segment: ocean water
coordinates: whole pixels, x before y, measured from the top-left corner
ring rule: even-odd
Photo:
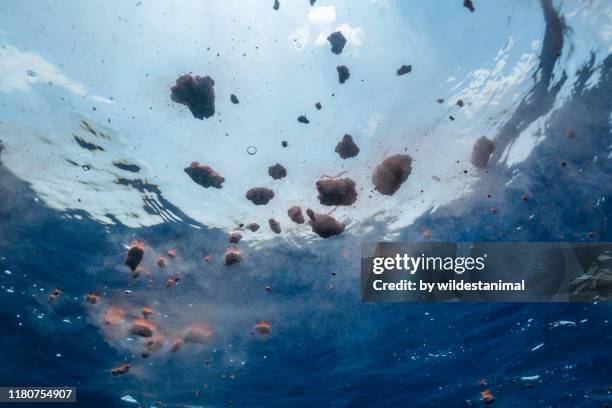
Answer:
[[[114,2],[110,4],[6,1],[0,5],[0,370],[1,386],[77,386],[77,407],[176,406],[209,407],[460,407],[483,406],[480,390],[490,389],[499,407],[603,407],[612,404],[612,307],[606,303],[362,303],[360,288],[360,243],[366,241],[608,242],[612,233],[612,5],[605,1],[474,1],[474,13],[455,0],[429,3],[399,2],[281,1],[277,11],[271,2]],[[169,97],[176,78],[190,72],[215,79],[216,111],[211,118],[199,120]],[[370,172],[384,157],[399,153],[412,155],[412,174],[393,197],[383,196],[372,190]],[[318,202],[314,182],[324,175],[354,178],[358,186],[358,202],[348,207],[324,207]],[[324,240],[286,217],[291,204],[332,215],[348,225],[344,233]],[[222,189],[201,188],[182,170],[193,161],[211,165],[226,178]],[[469,159],[474,140],[485,135],[496,143],[487,168],[475,169]],[[155,343],[146,358],[147,339],[129,331],[132,321],[141,317],[143,307],[150,307]],[[345,133],[352,134],[361,151],[355,159],[340,160],[333,149]],[[272,187],[276,197],[266,206],[254,206],[243,197],[248,187]],[[144,259],[135,278],[123,260],[136,239],[144,243]],[[228,234],[253,221],[262,227],[233,246],[228,241]],[[326,36],[339,29],[348,41],[341,55],[331,54]],[[170,349],[193,326],[205,332],[203,344],[183,342],[177,352]],[[245,257],[239,264],[224,266],[223,257],[229,246],[239,247]],[[266,169],[278,161],[289,170],[286,179],[271,180]],[[342,63],[351,69],[349,81],[339,85],[335,68]],[[270,233],[267,221],[271,216],[281,221],[282,234]],[[394,73],[401,64],[412,64],[412,72],[400,77]],[[129,363],[128,374],[112,376],[110,369]],[[85,301],[91,291],[100,295],[96,304]],[[262,320],[269,324],[268,334],[256,329]],[[231,104],[229,94],[237,94],[240,104]],[[157,256],[165,257],[166,267],[157,266]],[[304,113],[310,124],[295,120]]]

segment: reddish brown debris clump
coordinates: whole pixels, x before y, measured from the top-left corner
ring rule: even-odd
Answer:
[[[375,169],[372,176],[372,180],[376,190],[383,195],[393,195],[407,179],[411,173],[412,167],[411,169],[412,158],[408,155],[404,155],[398,154],[387,158],[379,165]]]
[[[170,348],[170,352],[176,352],[181,348],[182,344],[182,340],[180,339],[175,339],[173,342],[172,346]]]
[[[212,337],[213,333],[212,329],[202,325],[196,324],[188,327],[184,336],[184,343],[190,343],[203,344],[209,341]]]
[[[157,266],[162,268],[166,266],[166,261],[165,257],[164,257],[160,255],[160,256],[157,257],[157,261],[156,262]]]
[[[480,391],[480,394],[482,399],[485,404],[492,404],[494,401],[494,397],[492,393],[489,389],[484,389]]]
[[[254,204],[257,205],[265,205],[274,197],[274,193],[271,189],[263,187],[256,187],[248,190],[246,194],[246,198]]]
[[[209,166],[207,165],[203,165],[198,162],[192,162],[188,168],[187,166],[184,170],[194,182],[201,186],[205,188],[214,187],[220,189],[222,188],[222,185],[225,180],[223,177]]]
[[[351,158],[357,156],[360,150],[353,140],[352,136],[348,134],[345,134],[342,140],[336,145],[335,152],[339,154],[339,156],[343,159]]]
[[[57,288],[55,288],[51,294],[49,296],[49,301],[52,302],[56,300],[61,294],[61,289]]]
[[[356,184],[351,178],[344,178],[340,179],[326,178],[327,179],[322,179],[316,182],[316,186],[318,191],[318,198],[321,204],[330,206],[343,205],[351,205],[355,202],[357,198]]]
[[[471,163],[477,168],[482,168],[486,167],[492,154],[494,150],[495,146],[494,142],[489,139],[485,136],[483,136],[477,139],[473,147],[471,158]]]
[[[256,323],[254,327],[254,331],[260,334],[265,335],[269,334],[271,329],[271,323],[270,323],[266,321],[260,321]]]
[[[271,218],[268,220],[270,228],[275,234],[280,234],[281,232],[281,226],[279,222],[273,218]]]
[[[168,257],[173,258],[173,259],[177,257],[177,250],[174,248],[169,248],[166,253]]]
[[[96,292],[89,292],[86,296],[85,298],[86,302],[90,303],[91,304],[95,304],[98,302],[99,298],[99,294]]]
[[[308,225],[311,225],[312,231],[318,235],[323,238],[328,238],[332,236],[341,234],[345,230],[345,225],[341,222],[338,221],[333,217],[329,215],[316,213],[309,208],[306,212],[310,220]]]
[[[142,308],[142,313],[144,318],[148,318],[153,312],[153,309],[150,307],[145,306],[145,307]]]
[[[130,365],[128,364],[120,364],[120,365],[111,369],[111,374],[114,376],[120,375],[127,374],[130,368]]]
[[[285,167],[277,163],[276,165],[270,166],[268,170],[268,174],[275,180],[283,178],[287,176],[287,171]]]
[[[214,115],[215,111],[215,96],[214,87],[215,83],[213,79],[208,76],[202,77],[188,74],[180,77],[176,80],[176,84],[171,89],[171,99],[175,102],[185,105],[189,108],[193,116],[198,119],[208,118]]]
[[[133,273],[137,268],[142,260],[144,256],[144,252],[145,246],[142,241],[137,240],[132,242],[130,247],[127,253],[124,263],[126,265],[130,268]]]
[[[124,322],[124,318],[128,315],[126,311],[118,307],[110,306],[105,312],[103,316],[103,324],[106,325],[117,326]]]
[[[243,257],[242,252],[237,248],[228,248],[225,252],[224,265],[228,266],[241,262]]]
[[[259,224],[255,223],[251,223],[246,226],[246,229],[250,230],[251,232],[255,232],[259,230],[260,228]]]
[[[301,207],[296,205],[291,207],[287,210],[287,213],[290,219],[294,222],[298,224],[303,224],[305,221],[304,217],[302,213]]]
[[[236,244],[239,243],[242,238],[242,235],[238,232],[234,232],[230,234],[229,238],[229,242],[232,243]]]
[[[136,335],[143,337],[151,337],[155,330],[155,325],[149,321],[142,318],[138,318],[133,321],[131,326],[130,333]]]

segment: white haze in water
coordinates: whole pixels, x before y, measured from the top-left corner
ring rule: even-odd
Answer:
[[[11,171],[28,182],[47,204],[59,210],[83,210],[102,223],[114,222],[109,214],[128,226],[152,225],[178,216],[166,210],[161,217],[143,210],[143,198],[158,206],[156,195],[115,183],[116,178],[139,179],[159,186],[165,198],[194,220],[210,226],[229,229],[241,222],[257,222],[264,227],[253,237],[268,238],[267,218],[280,219],[284,232],[307,232],[287,219],[286,209],[295,203],[325,213],[332,208],[319,205],[314,184],[322,175],[351,177],[357,182],[359,197],[354,206],[336,208],[334,216],[349,223],[349,232],[359,228],[360,222],[379,217],[392,220],[388,233],[408,224],[424,212],[446,204],[468,193],[480,174],[468,163],[473,142],[482,135],[493,136],[532,84],[545,27],[539,2],[478,2],[476,12],[470,13],[459,0],[442,2],[317,2],[313,9],[307,1],[282,1],[280,10],[274,12],[271,2],[119,2],[111,2],[103,7],[88,2],[75,4],[6,2],[1,5],[0,64],[0,138],[6,147],[2,160]],[[612,40],[610,22],[611,7],[588,2],[565,3],[562,11],[572,31],[562,57],[571,84],[577,68],[589,57],[589,50],[599,50],[597,62],[608,52]],[[216,114],[203,122],[194,118],[186,107],[170,101],[170,89],[178,76],[190,72],[215,79]],[[392,198],[371,191],[371,170],[389,154],[408,153],[414,158],[412,176]],[[526,159],[540,139],[541,120],[530,126],[500,158],[509,167]],[[211,166],[227,179],[222,189],[205,189],[195,184],[182,170],[194,160]],[[254,186],[271,187],[277,196],[266,206],[254,206],[244,198],[245,191]],[[351,134],[362,151],[355,159],[341,160],[333,150],[345,133]],[[342,55],[331,54],[328,43],[319,39],[340,28],[349,40]],[[288,177],[274,182],[267,174],[267,167],[278,162],[288,168]],[[344,85],[338,84],[336,65],[348,65],[352,76]],[[111,164],[122,160],[142,167],[139,174],[122,171]],[[90,151],[77,146],[73,134],[104,149]],[[394,73],[401,64],[412,64],[412,72],[399,78]],[[568,84],[558,95],[555,110],[569,94]],[[311,120],[307,126],[295,120],[303,112]],[[94,136],[80,123],[84,119],[98,132]],[[241,104],[231,105],[229,95],[236,94]],[[248,145],[257,147],[256,155],[246,154]],[[461,109],[454,104],[459,98],[467,104]],[[323,110],[314,109],[315,102],[322,102]],[[281,140],[289,141],[289,148],[281,148]]]

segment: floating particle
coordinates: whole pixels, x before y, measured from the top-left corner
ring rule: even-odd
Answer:
[[[174,248],[169,248],[166,252],[167,256],[174,259],[175,258],[177,257],[177,250]]]
[[[299,117],[298,115],[297,121],[301,123],[306,124],[310,123],[310,122],[306,116],[307,115],[300,115]]]
[[[135,271],[142,260],[143,259],[145,246],[142,241],[137,240],[132,242],[125,259],[124,264],[128,266],[133,273]]]
[[[52,302],[56,300],[61,294],[61,289],[57,288],[55,288],[51,294],[49,296],[49,301]]]
[[[275,180],[283,178],[287,176],[287,171],[285,167],[278,163],[268,168],[268,174]]]
[[[477,168],[482,168],[486,167],[492,154],[494,150],[495,146],[494,142],[489,139],[485,136],[482,136],[475,141],[472,152],[471,157],[471,163]]]
[[[214,115],[215,111],[215,98],[214,87],[215,81],[208,76],[202,77],[189,74],[180,77],[176,80],[176,84],[171,89],[171,98],[174,102],[185,105],[189,108],[193,116],[198,119],[208,118]]]
[[[342,178],[338,179],[330,178],[325,178],[316,182],[316,186],[318,191],[318,198],[321,204],[330,206],[345,205],[351,205],[355,202],[357,198],[356,184],[351,178]]]
[[[161,335],[157,335],[149,339],[148,338],[144,344],[144,349],[141,354],[143,358],[147,358],[151,354],[156,351],[162,348],[165,341],[165,337]]]
[[[399,76],[401,76],[410,73],[412,70],[412,66],[410,65],[401,65],[396,71],[396,75]]]
[[[151,337],[155,330],[155,325],[149,321],[142,318],[136,318],[132,323],[130,330],[131,334],[143,337]]]
[[[27,76],[32,77],[36,77],[37,75],[35,71],[31,70],[27,70],[26,73]]]
[[[185,343],[199,344],[203,344],[208,342],[212,338],[213,334],[213,330],[205,326],[196,324],[188,327],[185,333],[184,338]]]
[[[242,235],[238,232],[235,232],[230,234],[229,241],[231,243],[237,244],[242,239]]]
[[[372,176],[372,181],[375,187],[375,190],[384,195],[393,195],[407,179],[411,172],[411,168],[412,158],[408,155],[404,155],[398,154],[387,158],[379,165],[375,169]]]
[[[111,369],[111,374],[114,376],[127,374],[130,368],[130,365],[128,364],[120,364],[120,365]]]
[[[259,224],[255,223],[251,223],[246,226],[246,229],[250,230],[251,232],[255,232],[259,230],[260,228]]]
[[[346,43],[346,40],[344,36],[341,31],[336,31],[328,36],[327,39],[331,46],[331,52],[337,55],[341,53]]]
[[[526,202],[527,201],[529,201],[529,197],[528,194],[523,194],[521,198],[522,198],[522,200]]]
[[[247,149],[247,153],[250,155],[255,155],[257,152],[257,148],[254,146],[248,146]]]
[[[339,156],[343,159],[351,158],[357,156],[360,150],[353,140],[352,136],[348,134],[345,134],[342,140],[336,145],[335,152],[339,154]]]
[[[215,171],[208,165],[203,165],[198,162],[192,162],[190,166],[185,168],[184,170],[194,182],[201,186],[205,188],[214,187],[219,189],[222,188],[222,184],[225,180],[220,174]]]
[[[231,93],[230,98],[231,102],[234,104],[239,104],[239,101],[236,95],[232,94]]]
[[[280,234],[281,232],[281,226],[279,222],[273,218],[270,218],[268,221],[270,228],[275,234]]]
[[[94,151],[98,150],[100,151],[104,151],[104,148],[95,144],[88,142],[85,140],[75,135],[73,135],[74,140],[75,140],[80,147],[90,151]]]
[[[172,287],[178,280],[175,276],[171,276],[167,278],[165,285],[168,288]]]
[[[86,302],[90,303],[91,304],[95,304],[98,302],[99,298],[99,294],[96,292],[89,292],[86,296],[85,298]]]
[[[118,307],[111,306],[105,310],[102,320],[104,325],[116,326],[122,324],[124,320],[128,313],[123,309]]]
[[[462,106],[463,108],[464,104],[463,100],[459,99],[458,99],[456,103],[457,106],[461,108]]]
[[[474,6],[473,5],[472,0],[464,0],[463,2],[463,6],[469,10],[470,12],[474,12],[475,10]]]
[[[350,74],[349,70],[346,66],[342,65],[338,66],[337,65],[338,79],[340,84],[342,84],[348,80],[350,76]]]
[[[270,334],[271,328],[271,323],[270,323],[266,321],[260,321],[255,324],[254,329],[255,332],[262,335],[266,335]]]
[[[144,318],[148,318],[153,313],[153,309],[150,307],[145,306],[145,307],[142,308],[142,314]]]
[[[175,339],[172,344],[169,350],[171,352],[176,352],[181,348],[182,344],[182,340],[180,339]]]
[[[287,211],[287,213],[290,219],[294,222],[298,224],[303,224],[305,221],[304,217],[302,213],[302,210],[300,206],[295,205],[295,206],[290,207]]]
[[[166,260],[164,256],[160,255],[159,255],[156,262],[157,266],[162,268],[166,266]]]
[[[480,391],[480,394],[482,399],[485,404],[492,404],[494,401],[494,397],[492,393],[489,389],[484,389]]]
[[[128,171],[133,173],[137,173],[139,172],[141,168],[137,165],[127,163],[119,161],[114,161],[113,164],[116,167],[122,170]]]
[[[451,114],[449,117],[449,120],[454,121],[455,119]]]
[[[203,258],[205,262],[210,263],[212,260],[212,255],[208,254],[210,255],[203,256],[205,257]]]
[[[274,193],[271,189],[263,187],[256,187],[248,190],[245,196],[251,202],[256,205],[265,205],[274,197]]]
[[[320,102],[316,102],[315,106],[317,110],[321,110],[322,108],[322,106]]]
[[[288,146],[288,142],[283,140],[281,143],[282,147],[285,148]]]
[[[435,101],[438,101],[436,102],[440,104],[444,103],[444,99],[443,98],[439,98]]]
[[[570,129],[566,129],[566,136],[571,139],[575,139],[576,137],[575,133]]]
[[[237,248],[228,248],[225,250],[225,254],[224,263],[226,266],[230,266],[235,264],[241,262],[243,257],[242,252]]]
[[[338,221],[333,217],[329,215],[325,214],[316,213],[309,208],[306,212],[310,220],[308,225],[311,225],[312,231],[321,237],[326,238],[340,234],[344,231],[345,227],[343,223]]]
[[[313,6],[315,4],[316,0],[310,0],[310,5]]]
[[[273,9],[275,10],[279,10],[280,6],[279,0],[275,0],[273,5]]]

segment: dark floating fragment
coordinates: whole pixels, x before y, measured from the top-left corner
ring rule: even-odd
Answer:
[[[469,10],[470,12],[474,12],[475,10],[475,9],[471,0],[464,0],[463,2],[463,6]]]
[[[275,180],[283,178],[287,176],[287,171],[285,167],[277,163],[276,165],[270,166],[268,170],[268,174]]]
[[[285,148],[288,146],[288,142],[283,140],[281,143],[282,147]]]
[[[114,376],[127,374],[130,368],[130,365],[128,364],[122,364],[118,366],[111,369],[111,374]]]
[[[304,217],[302,213],[301,207],[296,205],[291,207],[287,210],[287,213],[290,219],[294,222],[298,224],[303,224],[305,221]]]
[[[412,70],[412,66],[410,65],[401,65],[396,71],[397,76],[401,76],[410,73]]]
[[[87,294],[85,298],[86,301],[91,304],[95,304],[98,302],[99,298],[99,294],[97,292],[93,292],[93,291]]]
[[[489,139],[485,136],[478,138],[474,144],[471,156],[471,163],[477,168],[483,168],[487,166],[490,157],[494,150],[495,145],[494,142]]]
[[[352,179],[348,178],[335,179],[333,178],[325,178],[327,179],[322,179],[316,182],[316,186],[318,191],[318,198],[321,204],[330,206],[343,205],[351,205],[357,200],[356,184]]]
[[[322,108],[322,106],[320,102],[317,102],[315,105],[315,106],[317,110],[321,110]]]
[[[326,214],[315,213],[310,208],[306,212],[310,220],[309,224],[311,227],[313,232],[323,238],[329,238],[329,237],[341,234],[345,230],[345,225],[341,222],[337,221],[334,217]]]
[[[346,43],[346,40],[341,31],[336,31],[328,36],[327,39],[331,45],[331,52],[337,55],[341,53]]]
[[[83,139],[75,135],[73,135],[74,139],[80,147],[81,147],[90,151],[101,150],[99,151],[104,151],[104,147],[103,149],[102,147],[86,141]]]
[[[151,323],[144,319],[139,318],[134,320],[130,329],[130,333],[138,336],[145,337],[150,337],[154,334],[155,326]]]
[[[456,119],[451,115],[450,114],[449,118],[452,122],[453,121]]]
[[[230,98],[231,102],[234,104],[239,104],[239,101],[236,95],[232,94],[231,93]]]
[[[310,1],[310,5],[313,6],[315,4],[316,0],[308,0]]]
[[[346,133],[343,138],[337,145],[334,151],[339,154],[339,156],[343,159],[351,158],[357,156],[360,150],[353,140],[352,136]]]
[[[411,172],[411,168],[412,158],[408,155],[404,155],[398,154],[387,158],[379,165],[375,169],[372,176],[372,180],[376,190],[381,194],[390,196],[394,194],[407,179]]]
[[[175,85],[171,89],[171,98],[174,102],[185,105],[189,108],[194,117],[201,120],[213,116],[215,112],[215,105],[214,80],[208,76],[203,77],[187,74],[178,78]]]
[[[237,248],[228,248],[225,252],[224,264],[227,266],[230,266],[234,264],[238,263],[242,261],[242,252]]]
[[[350,74],[349,70],[346,66],[342,65],[341,65],[337,67],[337,68],[339,83],[342,84],[348,80],[350,76]]]
[[[238,232],[233,232],[235,233],[231,233],[229,237],[229,242],[232,243],[236,244],[239,243],[242,238],[242,235]]]
[[[310,122],[306,116],[307,115],[299,115],[297,119],[298,122],[306,124],[310,123]]]
[[[444,99],[442,98],[438,98],[436,101],[440,104],[444,103]]]
[[[460,108],[464,106],[464,104],[463,100],[459,99],[456,103],[459,108],[460,106]]]
[[[116,167],[122,170],[128,171],[130,172],[137,173],[139,172],[141,168],[140,167],[136,165],[123,162],[115,161],[114,160],[113,165]]]
[[[257,205],[266,205],[274,196],[274,192],[270,189],[263,187],[256,187],[248,190],[246,194],[246,198],[254,204]]]
[[[255,223],[251,223],[246,226],[246,229],[250,230],[251,232],[255,232],[259,230],[260,228],[259,224]]]
[[[135,271],[142,260],[144,255],[144,243],[141,241],[134,241],[128,251],[125,259],[124,264],[128,266],[133,273]]]
[[[273,5],[273,9],[275,10],[279,10],[280,6],[279,0],[275,0]]]
[[[281,232],[281,226],[279,222],[273,218],[271,218],[268,220],[270,228],[275,234],[280,234]]]
[[[225,180],[220,174],[215,171],[209,166],[201,164],[197,162],[192,162],[190,166],[185,168],[184,170],[194,182],[206,188],[213,187],[218,188],[218,189],[222,188],[222,184]]]

